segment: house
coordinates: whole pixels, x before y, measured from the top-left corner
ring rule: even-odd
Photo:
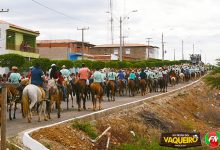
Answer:
[[[84,59],[89,59],[90,56],[88,54],[89,48],[94,47],[94,45],[86,42],[82,43],[81,41],[72,40],[66,39],[68,40],[38,40],[37,42],[37,46],[39,50],[40,57],[52,59],[50,60],[81,60],[83,55]],[[84,48],[82,52],[82,44],[84,44]]]
[[[11,53],[18,54],[30,59],[35,58],[39,58],[38,49],[37,51],[36,44],[36,37],[39,36],[40,33],[37,31],[35,31],[28,29],[0,20],[0,54],[6,54]]]
[[[143,44],[124,44],[122,49],[123,53],[122,52],[123,58],[123,60],[145,60],[151,58],[159,59],[159,48],[155,46],[150,46]],[[107,57],[108,56],[114,55],[119,56],[120,45],[118,44],[106,44],[104,45],[97,45],[90,49],[89,50],[89,54],[96,56],[105,55],[107,56],[105,57],[102,57],[103,59],[106,58],[107,61],[108,59],[109,61],[110,57]]]

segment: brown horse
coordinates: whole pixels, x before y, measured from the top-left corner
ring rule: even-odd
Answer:
[[[94,111],[95,111],[97,107],[96,102],[98,98],[99,101],[99,110],[100,110],[102,109],[101,102],[103,100],[103,96],[104,94],[102,86],[101,87],[100,83],[92,83],[90,86],[90,88],[92,96],[93,110]]]
[[[67,111],[69,108],[69,95],[71,97],[72,103],[72,108],[73,106],[73,93],[72,86],[69,80],[67,79],[65,79],[65,81],[63,83],[64,88],[66,88],[66,92],[67,102]]]
[[[124,89],[126,92],[127,95],[127,91],[125,82],[123,80],[119,80],[119,95],[122,96],[123,95],[124,97]]]
[[[50,109],[48,111],[49,120],[51,118],[50,116],[50,112],[53,110],[55,103],[58,111],[57,112],[58,118],[60,118],[61,106],[61,101],[63,97],[63,93],[60,87],[59,89],[54,79],[52,79],[48,81],[49,94],[50,104]]]
[[[111,101],[115,101],[115,82],[111,80],[110,79],[107,83],[107,93],[108,101],[110,101],[109,97],[111,97]]]
[[[134,80],[130,80],[129,78],[128,82],[129,94],[129,96],[134,96],[135,90],[135,81]]]
[[[141,93],[142,96],[146,95],[146,86],[147,84],[145,79],[141,79],[140,81]]]
[[[75,83],[73,84],[75,84],[74,88],[76,93],[77,98],[78,110],[79,111],[81,111],[81,100],[83,100],[83,109],[86,110],[86,104],[85,106],[87,93],[86,88],[87,90],[86,85],[87,87],[86,82],[86,80],[78,79],[76,79]]]

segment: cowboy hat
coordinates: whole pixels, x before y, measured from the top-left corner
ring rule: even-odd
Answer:
[[[13,65],[12,70],[17,70],[18,69],[15,65],[14,67]]]
[[[56,66],[55,64],[52,64],[51,67]]]
[[[64,66],[63,64],[62,68],[66,68],[65,64]]]

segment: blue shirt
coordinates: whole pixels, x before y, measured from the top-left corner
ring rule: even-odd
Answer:
[[[43,71],[39,68],[34,67],[31,72],[31,84],[33,84],[37,86],[41,86],[43,83],[43,79],[42,78],[44,75]]]
[[[123,80],[125,77],[123,72],[119,72],[118,77],[120,80]]]
[[[130,72],[129,79],[134,80],[135,80],[136,76],[135,73],[131,73]]]
[[[21,77],[19,73],[11,73],[9,79],[11,83],[13,83],[18,84],[21,79]]]

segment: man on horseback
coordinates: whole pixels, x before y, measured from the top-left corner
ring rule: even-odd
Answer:
[[[70,75],[71,73],[68,69],[67,70],[65,65],[63,65],[61,70],[60,71],[62,75],[64,78],[68,78]]]
[[[80,80],[85,80],[87,85],[88,85],[89,81],[88,81],[90,74],[90,72],[89,68],[86,67],[84,63],[83,62],[82,67],[79,71],[78,75]]]
[[[12,72],[9,77],[9,79],[8,77],[9,82],[16,84],[19,84],[21,80],[21,76],[20,73],[16,72],[18,71],[18,68],[15,66],[12,67]]]
[[[43,84],[45,80],[45,76],[44,73],[40,67],[40,66],[37,62],[36,65],[32,68],[31,73],[31,84],[35,85],[39,87],[43,87]]]
[[[108,80],[110,81],[114,81],[116,89],[117,89],[116,79],[117,75],[114,71],[114,69],[110,69],[112,70],[108,73]]]

